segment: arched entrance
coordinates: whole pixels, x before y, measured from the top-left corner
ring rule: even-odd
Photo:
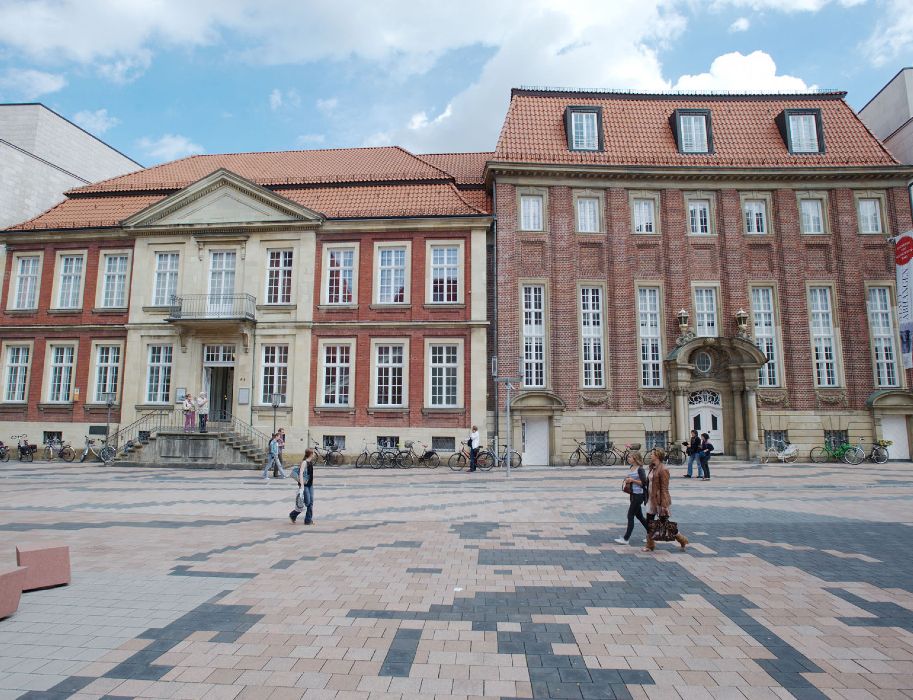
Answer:
[[[703,389],[690,393],[688,398],[689,408],[689,421],[690,429],[696,430],[700,434],[707,433],[717,452],[721,452],[724,444],[723,426],[722,398],[719,392],[712,389]]]
[[[521,453],[524,465],[550,465],[558,460],[557,449],[561,441],[561,420],[565,407],[565,403],[552,392],[541,390],[527,390],[521,392],[511,403],[513,428],[512,439],[514,448]]]
[[[913,392],[901,389],[886,389],[873,392],[867,399],[867,404],[872,412],[876,440],[887,440],[892,443],[888,448],[890,459],[895,460],[909,460],[911,456],[911,421],[913,421]]]

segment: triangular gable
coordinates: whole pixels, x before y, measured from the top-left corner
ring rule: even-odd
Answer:
[[[306,223],[318,224],[323,221],[322,215],[276,194],[225,169],[219,169],[202,179],[130,217],[123,222],[124,227],[132,228],[190,226],[208,226]]]

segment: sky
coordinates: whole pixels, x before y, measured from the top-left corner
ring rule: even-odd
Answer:
[[[0,102],[41,102],[145,166],[199,153],[400,145],[417,153],[493,150],[513,87],[539,86],[659,91],[793,92],[820,89],[846,90],[848,103],[858,110],[903,66],[913,65],[913,13],[911,0],[505,0],[363,0],[0,0]]]

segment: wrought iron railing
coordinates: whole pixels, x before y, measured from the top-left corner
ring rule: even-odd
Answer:
[[[210,420],[207,425],[207,429],[214,432],[232,433],[251,447],[260,451],[265,454],[268,452],[270,437],[254,428],[253,426],[241,420],[235,416],[230,415],[223,419]]]
[[[239,294],[197,294],[172,296],[168,320],[221,319],[255,320],[256,300],[253,295],[243,293]]]

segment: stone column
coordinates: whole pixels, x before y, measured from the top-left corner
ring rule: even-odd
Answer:
[[[756,456],[759,452],[759,422],[757,402],[757,393],[755,387],[747,387],[744,393],[745,399],[745,403],[747,438],[749,458]]]
[[[688,401],[687,403],[688,392],[683,389],[676,389],[674,392],[675,428],[678,434],[673,437],[673,442],[681,441],[687,439],[689,434],[688,417]]]
[[[733,420],[733,448],[735,456],[739,459],[746,459],[748,456],[748,450],[745,429],[745,404],[742,389],[736,385],[731,388],[731,399],[733,408],[732,412]]]

